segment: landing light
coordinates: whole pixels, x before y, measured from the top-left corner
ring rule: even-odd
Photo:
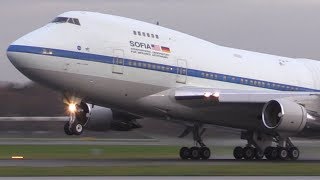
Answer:
[[[205,92],[204,95],[207,99],[208,98],[213,95],[211,92]]]
[[[218,92],[216,92],[212,95],[217,98],[220,96],[220,93]]]
[[[76,104],[72,103],[70,103],[68,108],[69,112],[74,113],[76,110]]]

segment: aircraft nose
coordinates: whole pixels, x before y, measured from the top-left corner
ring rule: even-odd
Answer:
[[[12,64],[17,68],[18,68],[23,66],[23,58],[21,50],[18,50],[23,46],[19,45],[18,45],[15,43],[12,44],[11,43],[7,49],[7,52],[6,53],[7,57]]]

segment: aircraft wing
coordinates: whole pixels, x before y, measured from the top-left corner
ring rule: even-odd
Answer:
[[[294,92],[268,91],[241,90],[222,89],[208,88],[186,87],[182,87],[174,90],[174,99],[178,102],[187,106],[195,107],[202,106],[207,106],[219,104],[223,103],[226,104],[230,103],[231,104],[237,103],[244,104],[263,104],[271,100],[284,98],[295,102],[303,105],[309,110],[313,111],[320,112],[320,92]]]

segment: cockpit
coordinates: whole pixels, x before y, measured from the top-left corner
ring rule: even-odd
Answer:
[[[50,23],[68,23],[78,25],[80,26],[80,22],[79,19],[75,18],[63,17],[57,17]]]

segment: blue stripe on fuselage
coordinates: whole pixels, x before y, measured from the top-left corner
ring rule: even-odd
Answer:
[[[316,92],[320,92],[320,90],[313,89],[283,84],[246,78],[242,77],[234,76],[212,72],[204,71],[193,69],[187,69],[186,72],[187,76],[206,79],[219,81],[232,83],[237,84],[262,88],[283,91],[299,91]],[[64,50],[47,48],[41,47],[37,47],[17,45],[12,45],[6,50],[9,52],[16,52],[36,54],[74,59],[113,64],[113,57],[109,56],[101,55],[79,52]],[[182,69],[181,67],[166,65],[165,64],[151,63],[137,60],[123,59],[123,65],[125,66],[156,71],[158,71],[175,74]],[[50,53],[46,53],[46,49],[50,51]]]

